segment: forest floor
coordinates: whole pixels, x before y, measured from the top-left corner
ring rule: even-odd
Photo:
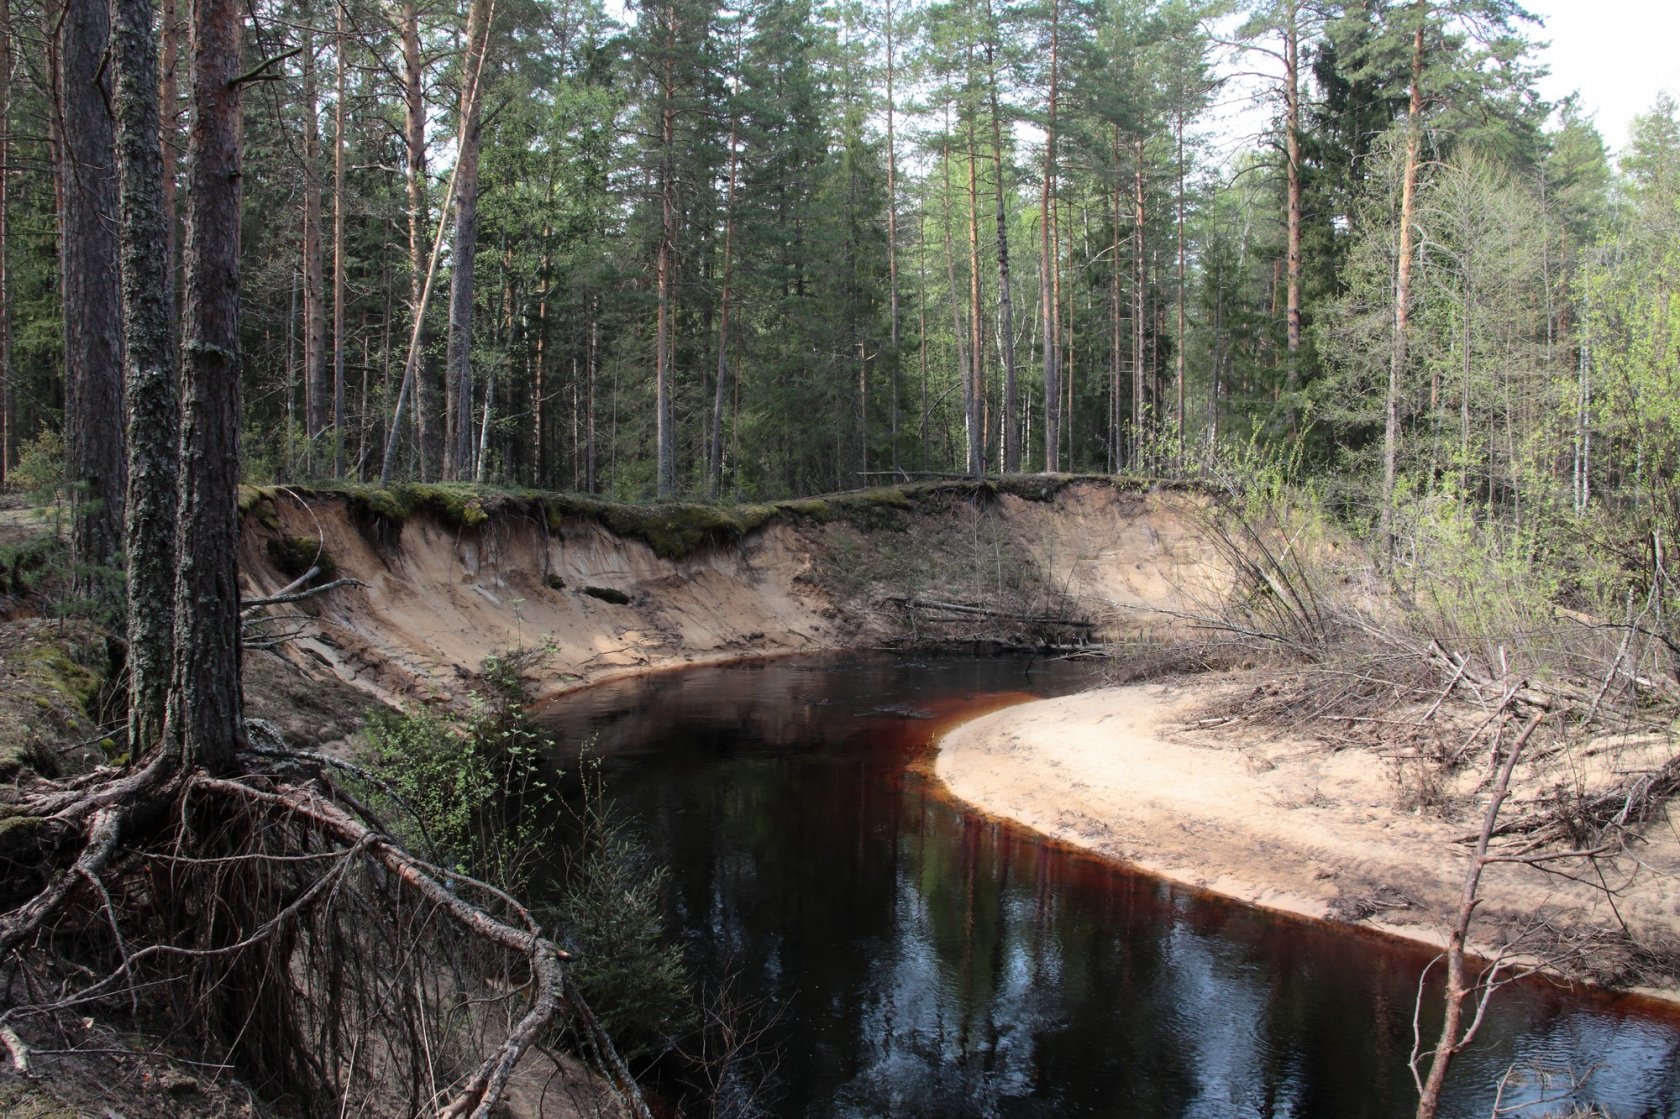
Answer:
[[[1100,690],[1008,708],[957,728],[941,742],[934,769],[956,796],[991,814],[1167,879],[1277,911],[1363,926],[1440,947],[1452,927],[1486,798],[1487,752],[1454,772],[1424,771],[1403,747],[1332,745],[1304,734],[1262,733],[1230,716],[1276,685],[1275,673],[1252,671]],[[1645,992],[1680,1002],[1672,949],[1680,943],[1680,836],[1666,806],[1641,828],[1637,846],[1592,868],[1578,860],[1547,869],[1519,863],[1493,864],[1482,880],[1472,945],[1488,958],[1523,935],[1531,957],[1553,959],[1566,975],[1613,986],[1642,985]],[[1542,807],[1562,789],[1602,789],[1624,774],[1661,767],[1674,750],[1666,735],[1600,738],[1578,749],[1536,750],[1516,772],[1508,815]]]

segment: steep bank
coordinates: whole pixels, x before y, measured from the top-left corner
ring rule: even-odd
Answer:
[[[532,684],[541,696],[616,675],[712,661],[921,639],[1067,643],[1168,635],[1201,594],[1219,589],[1226,577],[1199,540],[1201,497],[1178,491],[1141,490],[1104,479],[1019,479],[1001,486],[941,482],[738,510],[706,506],[621,507],[535,494],[497,494],[442,487],[246,491],[242,563],[247,598],[273,594],[312,566],[323,569],[312,582],[347,577],[357,582],[313,599],[270,609],[269,631],[294,634],[279,648],[306,671],[330,674],[386,701],[447,702],[459,695],[488,653],[517,644],[550,651]]]

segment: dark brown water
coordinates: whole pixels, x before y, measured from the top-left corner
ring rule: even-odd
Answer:
[[[931,736],[954,719],[1007,702],[1080,690],[1094,683],[1081,667],[1017,659],[930,661],[845,657],[701,669],[602,686],[563,698],[548,716],[563,738],[563,763],[587,739],[605,764],[609,794],[633,817],[652,852],[671,868],[668,915],[699,975],[735,975],[738,992],[775,1015],[767,1036],[780,1061],[762,1101],[771,1115],[794,1117],[1061,1117],[1411,1116],[1416,1096],[1407,1066],[1418,977],[1430,953],[1357,931],[1272,916],[1121,870],[971,813],[942,795],[921,771]],[[1444,1116],[1489,1116],[1508,1071],[1502,1102],[1531,1117],[1593,1102],[1619,1117],[1680,1117],[1680,1017],[1540,985],[1502,993],[1479,1045],[1455,1064]],[[1531,1069],[1552,1073],[1542,1088]]]

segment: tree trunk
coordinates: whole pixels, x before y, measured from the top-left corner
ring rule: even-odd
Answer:
[[[1286,327],[1285,416],[1288,434],[1292,437],[1296,434],[1297,416],[1293,394],[1299,390],[1299,355],[1302,323],[1301,284],[1302,189],[1301,185],[1299,47],[1298,6],[1292,3],[1288,8],[1284,30],[1285,96],[1286,217]]]
[[[965,416],[967,431],[967,472],[976,479],[983,477],[985,472],[984,355],[982,324],[977,173],[978,155],[974,131],[975,107],[970,105],[966,124],[969,216],[969,370],[965,400]]]
[[[346,47],[348,38],[345,0],[335,3],[335,66],[333,209],[333,318],[332,373],[333,403],[332,412],[334,476],[342,479],[346,474],[346,443],[347,409],[345,374],[346,328],[345,198],[346,178],[345,105],[347,88],[346,71]]]
[[[1407,355],[1407,332],[1414,247],[1413,231],[1419,152],[1421,144],[1422,78],[1426,1],[1418,0],[1413,9],[1418,23],[1414,31],[1403,178],[1389,377],[1385,400],[1382,496],[1380,515],[1379,538],[1384,564],[1391,569],[1395,558],[1394,503],[1397,480],[1400,396]]]
[[[1132,466],[1142,468],[1149,425],[1145,359],[1147,279],[1145,212],[1145,141],[1141,135],[1134,137],[1133,216],[1134,258],[1132,329],[1133,406],[1132,411]]]
[[[584,436],[584,493],[594,494],[597,490],[596,393],[598,366],[599,338],[599,309],[597,299],[591,295],[589,306],[589,331],[585,367]]]
[[[1058,266],[1058,247],[1052,212],[1056,173],[1059,30],[1059,0],[1051,0],[1051,31],[1044,167],[1041,191],[1041,295],[1044,415],[1044,471],[1054,473],[1059,463],[1062,422],[1060,391],[1060,340]]]
[[[1177,153],[1176,228],[1176,261],[1175,386],[1175,427],[1179,469],[1183,468],[1186,424],[1185,403],[1186,282],[1185,195],[1184,116],[1181,108],[1175,115],[1175,137]]]
[[[183,761],[217,771],[230,769],[241,731],[237,508],[240,415],[239,287],[240,201],[240,5],[234,0],[192,0],[192,125],[189,135],[189,186],[184,266],[182,408],[175,633],[175,669],[168,718]]]
[[[14,396],[12,390],[12,313],[10,195],[12,97],[11,74],[13,61],[11,9],[10,0],[0,0],[0,488],[6,484],[15,458],[15,433]]]
[[[178,78],[180,43],[180,23],[177,0],[160,0],[161,50],[159,86],[159,112],[161,135],[162,182],[167,260],[167,305],[171,318],[171,330],[175,330],[177,309],[176,298],[180,269],[178,228],[177,163],[180,112]]]
[[[157,41],[153,33],[151,0],[114,0],[112,36],[113,110],[118,158],[125,388],[128,407],[126,549],[130,686],[129,743],[135,757],[149,750],[162,739],[173,654],[176,495],[179,417],[168,281],[167,226],[159,120]]]
[[[708,455],[711,497],[716,500],[721,494],[723,447],[723,415],[727,400],[726,387],[729,371],[728,357],[733,259],[732,255],[738,163],[738,123],[732,113],[728,140],[729,168],[726,186],[724,218],[724,236],[722,250],[716,377]],[[738,49],[736,63],[740,62]]]
[[[546,222],[542,231],[542,254],[539,261],[538,280],[541,294],[537,306],[533,364],[532,420],[532,445],[533,465],[530,478],[538,488],[548,485],[551,477],[550,450],[547,437],[548,415],[545,396],[549,391],[546,375],[549,356],[549,326],[548,309],[551,293],[553,228]],[[552,205],[553,194],[551,181],[546,201]]]
[[[662,218],[657,258],[656,385],[656,491],[659,497],[669,497],[675,490],[675,481],[671,354],[673,259],[677,234],[677,211],[674,161],[675,151],[677,17],[673,5],[667,4],[663,16],[666,21],[667,47],[663,63],[659,182]]]
[[[898,234],[895,117],[895,46],[893,26],[893,0],[885,0],[886,95],[888,271],[889,285],[890,345],[889,368],[891,392],[890,411],[891,465],[896,475],[901,469],[899,439],[900,407],[900,316],[897,253]]]
[[[123,476],[121,332],[114,135],[104,80],[104,60],[109,38],[109,10],[105,0],[66,0],[60,24],[59,104],[62,123],[60,178],[65,361],[65,436],[76,582],[83,594],[104,596],[106,590],[95,569],[115,567],[122,547]]]
[[[1002,468],[1005,473],[1018,473],[1021,468],[1021,451],[1019,407],[1007,225],[1005,173],[1003,155],[1001,119],[995,63],[995,28],[991,3],[987,0],[987,30],[986,54],[996,189],[995,219],[997,243],[996,249],[999,285],[1001,347],[1004,365],[1004,380],[1001,406],[1002,416]]]
[[[314,38],[310,23],[314,13],[308,4],[302,10],[303,165],[302,170],[303,208],[302,243],[303,301],[303,374],[305,390],[305,420],[308,451],[306,469],[312,476],[320,473],[323,449],[320,445],[328,423],[331,397],[326,334],[325,252],[322,231],[322,190],[319,103]]]
[[[400,14],[403,55],[404,124],[410,279],[411,334],[423,340],[428,270],[425,241],[427,219],[425,110],[423,85],[424,69],[419,33],[418,0],[405,0]],[[401,401],[413,395],[418,439],[418,474],[427,479],[443,455],[440,427],[441,392],[426,373],[423,358],[405,369],[404,385],[399,391],[399,405],[393,416],[382,480],[390,474],[394,444],[399,437]]]
[[[1110,321],[1111,369],[1108,424],[1109,434],[1109,470],[1116,473],[1135,457],[1132,453],[1132,441],[1127,437],[1122,408],[1124,375],[1126,361],[1123,332],[1124,309],[1126,305],[1123,286],[1122,253],[1122,232],[1126,226],[1123,193],[1119,175],[1121,148],[1120,130],[1117,125],[1113,127],[1111,155],[1116,174],[1112,197],[1112,219],[1113,233],[1111,246],[1110,291],[1111,312]],[[1133,382],[1136,387],[1136,373],[1134,369]]]
[[[481,137],[480,84],[488,34],[489,0],[474,0],[469,12],[460,104],[455,201],[455,213],[447,349],[447,436],[444,476],[453,481],[469,480],[473,474],[472,373],[471,363],[474,262],[476,257],[478,178]]]

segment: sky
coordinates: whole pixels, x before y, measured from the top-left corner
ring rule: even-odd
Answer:
[[[1553,72],[1539,85],[1542,95],[1553,102],[1578,89],[1583,109],[1594,116],[1601,135],[1613,152],[1625,146],[1633,116],[1650,110],[1660,90],[1680,98],[1680,0],[1528,0],[1523,6],[1544,21],[1544,27],[1532,32],[1533,39],[1551,42],[1538,56]]]

